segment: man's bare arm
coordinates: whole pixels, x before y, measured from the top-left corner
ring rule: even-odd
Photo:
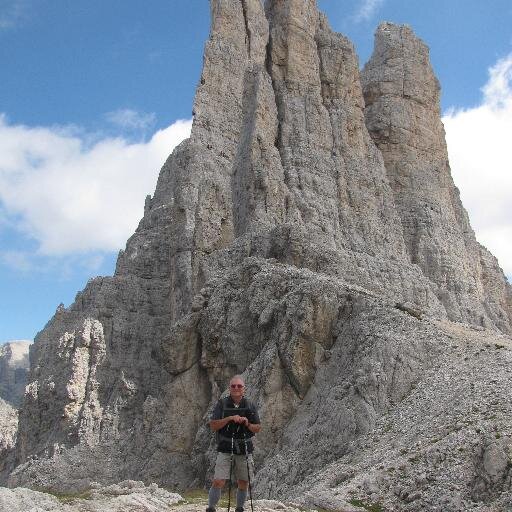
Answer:
[[[246,427],[249,431],[255,434],[261,431],[261,424],[253,424],[249,422],[248,418],[244,417],[240,417],[240,423]]]
[[[259,433],[261,430],[261,424],[254,424],[248,423],[246,426],[248,430],[255,434]]]
[[[234,416],[229,416],[225,418],[216,420],[210,420],[209,424],[211,429],[215,432],[221,429],[225,426],[232,421],[236,423],[244,425],[249,430],[253,433],[258,433],[261,429],[261,424],[251,424],[246,417],[236,415]]]
[[[229,416],[227,417],[222,419],[214,420],[210,420],[209,425],[211,429],[215,432],[221,429],[233,420],[233,416]]]
[[[217,431],[221,429],[230,422],[232,421],[239,424],[247,425],[248,421],[245,417],[237,415],[229,416],[225,418],[216,420],[210,420],[209,424],[211,429],[214,431]]]

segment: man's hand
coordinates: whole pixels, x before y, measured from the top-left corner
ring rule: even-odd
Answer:
[[[229,416],[225,418],[217,420],[213,420],[209,421],[210,427],[213,431],[218,431],[229,423],[234,422],[240,425],[243,425],[249,428],[249,422],[247,418],[239,415],[235,415],[233,416]]]
[[[236,422],[235,423],[243,425],[247,427],[249,424],[249,422],[247,418],[242,416],[236,415],[234,416],[232,416],[232,421]]]

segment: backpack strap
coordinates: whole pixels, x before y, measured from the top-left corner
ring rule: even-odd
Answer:
[[[223,397],[225,398],[221,398],[220,400],[222,407],[222,411],[221,418],[224,418],[224,415],[227,408],[227,401],[229,397]]]

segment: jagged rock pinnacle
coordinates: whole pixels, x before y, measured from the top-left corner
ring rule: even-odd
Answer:
[[[382,23],[375,34],[375,51],[363,70],[362,77],[366,105],[365,112],[366,123],[374,141],[382,153],[402,224],[404,238],[411,262],[418,265],[432,282],[434,291],[452,320],[497,327],[505,332],[511,332],[511,289],[498,265],[477,242],[451,176],[443,126],[441,121],[439,100],[440,86],[431,68],[428,47],[406,26]]]

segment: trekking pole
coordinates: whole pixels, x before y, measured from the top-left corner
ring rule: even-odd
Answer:
[[[247,441],[245,429],[244,430],[244,436],[245,454],[247,467],[248,479],[249,492],[251,507],[251,512],[254,512],[253,506],[252,491],[250,475],[249,459],[248,454]]]
[[[230,466],[229,480],[228,489],[228,507],[227,512],[230,512],[231,492],[232,480],[233,456],[234,448],[234,438],[232,433],[231,441],[231,445]]]

